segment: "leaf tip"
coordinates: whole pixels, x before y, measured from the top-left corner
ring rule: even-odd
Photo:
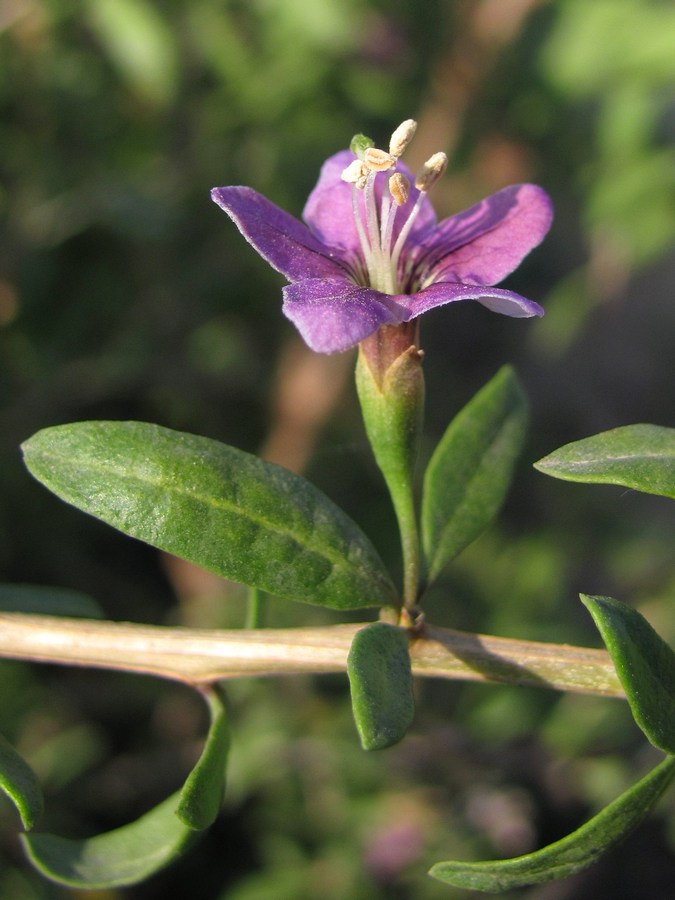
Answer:
[[[532,463],[533,468],[545,474],[549,474],[549,470],[553,468],[552,454],[549,454]]]

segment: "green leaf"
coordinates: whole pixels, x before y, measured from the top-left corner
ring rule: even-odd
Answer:
[[[365,750],[377,750],[386,748],[400,741],[404,736],[414,717],[414,705],[408,635],[404,630],[382,622],[376,622],[368,625],[358,631],[353,639],[348,658],[347,670],[350,683],[353,714],[362,745]]]
[[[586,868],[638,826],[652,809],[675,774],[675,757],[669,757],[645,777],[576,831],[561,840],[535,852],[512,859],[470,863],[454,861],[440,862],[432,867],[428,874],[439,880],[462,888],[497,893],[525,886],[568,877]]]
[[[225,784],[225,772],[230,740],[223,695],[218,687],[209,688],[206,698],[210,709],[211,723],[206,742],[199,760],[187,779],[181,791],[179,804],[176,813],[183,823],[194,830],[202,830],[209,827],[215,820],[220,810]]]
[[[234,581],[261,588],[280,597],[342,609],[394,604],[397,593],[374,548],[353,521],[308,481],[284,469],[207,438],[180,433],[156,425],[134,422],[83,422],[42,430],[23,445],[26,464],[33,475],[61,498],[126,533]]]
[[[638,424],[610,430],[564,446],[535,463],[535,467],[543,473],[569,481],[589,483],[605,483],[623,486],[647,493],[661,495],[675,499],[675,429],[646,424]]]
[[[225,766],[229,743],[223,698],[218,689],[211,689],[206,696],[209,707],[211,722],[204,748],[199,760],[181,790],[135,821],[123,827],[88,839],[76,840],[45,833],[36,833],[21,836],[28,857],[36,868],[49,879],[63,885],[90,890],[134,884],[144,880],[179,858],[195,841],[199,831],[211,825],[220,809],[224,785]]]
[[[509,486],[515,461],[522,446],[527,420],[526,402],[515,373],[510,367],[504,367],[469,403],[453,420],[435,451],[425,474],[422,513],[422,538],[427,561],[429,582],[434,580],[448,562],[456,556],[484,530],[498,512]]]
[[[90,890],[134,884],[149,877],[169,864],[185,852],[194,842],[198,833],[181,822],[175,814],[179,794],[174,794],[139,819],[118,829],[85,840],[75,840],[44,833],[36,833],[21,836],[25,851],[32,864],[47,878],[60,884]]]
[[[88,22],[104,51],[131,87],[143,100],[165,107],[174,98],[178,77],[176,38],[167,21],[154,4],[145,0],[88,0],[86,5]]]
[[[652,744],[668,753],[675,754],[675,653],[660,637],[642,615],[625,604],[611,598],[581,594],[580,598],[591,614],[609,652],[637,723]]]
[[[98,603],[87,595],[74,590],[21,584],[0,585],[0,611],[44,615],[97,619],[103,618],[103,612]]]
[[[15,805],[25,829],[30,830],[41,815],[43,810],[43,796],[36,775],[28,764],[6,740],[0,734],[0,788]]]

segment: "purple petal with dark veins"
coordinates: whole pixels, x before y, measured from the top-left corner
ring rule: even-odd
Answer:
[[[361,255],[361,247],[354,219],[352,200],[352,185],[341,180],[342,171],[356,158],[350,150],[344,150],[332,156],[323,164],[318,181],[310,195],[303,212],[303,218],[315,236],[325,243]],[[436,224],[436,217],[431,203],[425,195],[408,240],[408,245],[422,238]],[[414,178],[406,166],[400,161],[395,168],[410,180],[411,188],[408,201],[397,209],[393,236],[394,240],[408,217],[419,194],[414,185]],[[391,172],[377,175],[375,191],[379,210],[383,192]],[[364,191],[358,191],[360,208],[363,209]]]
[[[484,285],[495,285],[512,272],[532,249],[539,244],[549,229],[552,218],[552,207],[550,199],[544,190],[532,184],[521,184],[505,188],[468,209],[441,222],[421,243],[415,254],[416,267],[426,278],[434,281]]]
[[[405,306],[407,310],[406,321],[417,317],[433,308],[457,301],[473,300],[480,303],[492,311],[512,317],[525,317],[540,316],[544,314],[542,307],[514,292],[488,286],[445,283],[436,283],[415,294],[393,297],[400,306]]]
[[[368,288],[359,286],[345,279],[332,279],[320,278],[296,282],[283,288],[284,299],[283,312],[294,324],[309,347],[317,352],[332,353],[350,349],[384,324],[398,324],[407,319],[405,310],[398,306],[394,298]]]
[[[270,265],[289,279],[346,277],[348,273],[344,259],[344,253],[337,248],[327,247],[314,237],[305,225],[252,189],[240,186],[214,188],[211,193],[212,199],[230,216],[246,239]]]

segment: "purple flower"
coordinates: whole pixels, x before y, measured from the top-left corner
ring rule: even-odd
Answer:
[[[515,317],[542,316],[542,307],[511,291],[493,287],[516,268],[527,253],[540,243],[550,227],[553,212],[546,192],[532,184],[518,184],[504,189],[462,212],[438,223],[426,192],[446,167],[444,154],[434,154],[416,180],[398,157],[413,134],[396,144],[397,128],[388,154],[382,150],[342,151],[327,159],[303,212],[305,225],[247,186],[214,187],[212,197],[264,259],[291,282],[284,289],[283,310],[313,350],[325,353],[345,351],[384,326],[406,323],[435,307],[460,300],[475,300],[495,312]],[[402,125],[414,132],[413,121]]]

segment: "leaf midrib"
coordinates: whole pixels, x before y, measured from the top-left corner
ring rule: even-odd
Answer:
[[[225,498],[215,498],[209,501],[201,493],[188,491],[179,485],[172,485],[171,490],[180,496],[195,499],[207,506],[212,505],[217,509],[222,509],[229,512],[234,512],[242,518],[276,533],[280,536],[292,539],[295,543],[308,549],[314,554],[327,560],[333,567],[341,569],[353,568],[353,565],[347,565],[347,560],[344,555],[335,555],[324,550],[319,550],[311,540],[314,529],[310,532],[307,541],[299,538],[297,533],[288,528],[271,526],[268,520],[259,515],[243,514],[240,508],[232,503],[228,503]],[[159,488],[163,487],[161,480],[149,478],[142,478],[135,474],[131,476],[127,473],[122,476],[128,480],[134,480],[139,484]],[[92,471],[120,476],[121,472],[116,467],[103,464],[86,466]],[[54,461],[61,458],[57,456],[38,451],[38,455],[47,461]],[[75,460],[69,459],[69,465],[76,465]],[[352,542],[348,541],[350,548]]]
[[[619,462],[638,462],[643,459],[652,460],[671,460],[675,463],[675,452],[658,454],[654,453],[640,452],[639,454],[627,455],[611,455],[605,454],[601,457],[593,457],[582,459],[569,460],[566,465],[573,466],[598,465],[596,464]]]

